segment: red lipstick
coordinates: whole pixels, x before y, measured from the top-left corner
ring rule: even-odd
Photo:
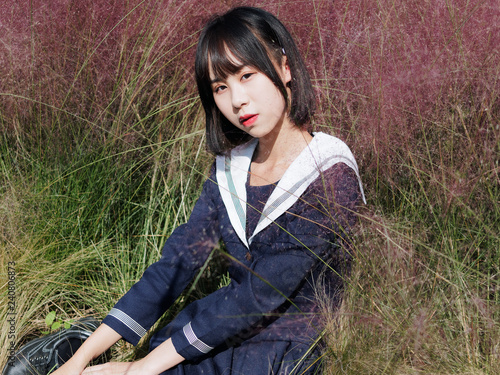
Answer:
[[[257,120],[258,116],[259,115],[253,114],[248,114],[250,115],[246,115],[239,117],[239,119],[240,123],[246,127],[250,126]]]

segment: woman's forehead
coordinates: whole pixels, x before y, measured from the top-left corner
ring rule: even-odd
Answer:
[[[208,57],[208,65],[209,75],[211,80],[224,78],[241,70],[244,66],[248,65],[234,54],[226,45],[222,52],[216,51],[212,51],[212,53],[209,52]]]

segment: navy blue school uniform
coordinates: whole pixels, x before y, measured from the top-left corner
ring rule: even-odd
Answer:
[[[287,374],[300,369],[313,373],[317,349],[310,349],[322,330],[320,312],[316,298],[319,285],[329,293],[333,304],[340,304],[343,277],[348,267],[350,257],[344,237],[355,221],[354,211],[360,198],[364,199],[356,161],[347,146],[337,138],[321,133],[315,133],[313,139],[286,171],[279,183],[262,187],[247,186],[252,155],[259,140],[254,140],[233,150],[229,156],[219,156],[187,223],[178,227],[167,240],[160,260],[149,267],[138,282],[117,302],[103,322],[115,330],[127,341],[135,345],[190,283],[220,240],[224,242],[231,263],[229,268],[230,284],[187,306],[175,319],[153,336],[149,346],[152,350],[170,337],[175,349],[187,360],[163,374]]]

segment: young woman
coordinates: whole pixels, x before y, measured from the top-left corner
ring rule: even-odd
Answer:
[[[318,289],[326,290],[333,306],[340,302],[343,279],[348,268],[350,258],[345,237],[355,220],[355,208],[363,196],[355,159],[346,145],[336,138],[322,133],[311,134],[306,130],[314,105],[313,90],[303,62],[290,34],[274,16],[260,9],[241,6],[215,18],[207,24],[201,34],[196,56],[196,77],[201,100],[206,113],[207,146],[218,156],[188,222],[175,230],[164,246],[161,259],[149,267],[142,277],[112,309],[101,325],[84,343],[72,358],[53,374],[267,374],[314,373],[318,368],[318,351],[313,345],[322,329],[317,298]],[[85,368],[89,361],[103,352],[121,338],[135,344],[170,306],[194,277],[213,249],[222,239],[231,263],[229,285],[187,306],[173,321],[154,335],[150,343],[150,353],[143,359],[130,363],[111,363]]]

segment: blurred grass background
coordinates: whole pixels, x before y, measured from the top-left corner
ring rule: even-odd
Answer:
[[[349,144],[358,161],[369,204],[360,211],[360,223],[353,237],[356,261],[341,310],[333,313],[324,300],[326,329],[325,374],[500,374],[500,194],[499,190],[500,120],[500,8],[497,0],[355,2],[347,0],[281,1],[245,1],[275,13],[291,31],[305,57],[320,103],[312,128],[338,136]],[[108,1],[33,1],[0,3],[0,341],[0,364],[5,364],[8,354],[8,263],[15,262],[16,341],[20,344],[44,331],[44,317],[53,310],[61,320],[92,314],[102,317],[160,253],[161,247],[171,231],[187,219],[213,158],[206,152],[203,141],[204,118],[193,78],[194,48],[200,28],[213,13],[223,12],[241,1],[150,0]],[[207,276],[191,288],[194,295],[219,282],[213,265],[204,270]],[[142,355],[142,351],[121,343],[114,350],[115,359],[127,359]],[[190,299],[184,295],[174,310]]]

